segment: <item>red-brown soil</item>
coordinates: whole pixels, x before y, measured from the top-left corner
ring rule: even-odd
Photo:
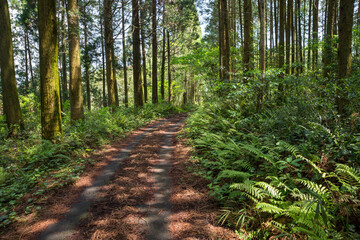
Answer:
[[[171,124],[178,122],[185,115],[179,115],[168,120],[140,141],[131,154],[121,165],[112,181],[107,185],[102,187],[97,200],[92,205],[88,217],[81,222],[72,238],[77,240],[86,239],[143,239],[147,229],[145,218],[147,213],[139,208],[153,199],[154,188],[154,178],[151,170],[153,165],[159,161],[158,157],[164,133],[169,129]],[[172,239],[238,239],[236,234],[218,224],[219,207],[214,199],[209,196],[208,182],[190,172],[186,169],[193,164],[190,160],[190,151],[183,141],[174,138],[173,143],[176,147],[172,159],[173,166],[170,174],[173,185],[171,198],[172,210],[169,227]],[[146,128],[142,128],[132,132],[128,137],[112,144],[102,151],[90,157],[98,162],[95,165],[85,171],[81,178],[72,185],[50,193],[43,203],[42,209],[39,213],[25,216],[23,222],[14,224],[0,239],[37,239],[40,233],[53,223],[59,221],[70,208],[84,189],[89,186],[105,165],[128,143]]]

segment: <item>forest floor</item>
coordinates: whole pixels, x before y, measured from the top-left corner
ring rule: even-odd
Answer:
[[[0,239],[105,239],[148,239],[152,240],[161,239],[238,239],[237,235],[230,230],[218,224],[219,206],[214,199],[209,196],[208,182],[202,178],[189,172],[189,168],[193,167],[190,157],[190,148],[176,135],[183,127],[186,114],[179,114],[167,119],[163,119],[134,131],[125,138],[114,143],[90,157],[98,162],[93,166],[88,168],[74,184],[52,192],[50,197],[46,198],[39,213],[24,216],[21,221],[10,226],[7,232],[0,236]]]

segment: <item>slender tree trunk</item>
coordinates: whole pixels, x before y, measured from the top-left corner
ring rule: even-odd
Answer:
[[[302,29],[301,20],[301,4],[300,0],[297,0],[297,4],[298,24],[298,39],[297,37],[298,43],[297,42],[299,49],[298,53],[299,59],[299,65],[298,72],[300,75],[303,71],[303,56],[302,39],[302,34],[301,27]]]
[[[84,59],[85,65],[84,63],[85,71],[85,75],[86,91],[87,107],[90,112],[91,109],[91,103],[90,84],[90,79],[89,72],[91,61],[89,54],[88,45],[88,32],[87,21],[85,18],[84,23],[84,46],[85,50]],[[85,16],[86,12],[86,8],[84,8],[84,11],[83,13]]]
[[[65,100],[69,99],[68,92],[67,73],[66,54],[66,34],[65,17],[66,7],[65,0],[62,0],[61,22],[61,47],[62,65],[62,82],[61,80],[62,85],[63,95],[63,99]]]
[[[123,57],[124,76],[124,86],[125,96],[124,103],[125,101],[125,106],[128,107],[128,86],[127,73],[127,69],[126,52],[126,48],[125,29],[125,0],[122,0],[122,39]]]
[[[319,11],[319,0],[314,0],[313,9],[313,42],[315,46],[312,48],[313,52],[313,69],[315,70],[317,69],[318,61],[318,27],[319,15],[318,17]]]
[[[243,57],[244,73],[253,69],[253,67],[251,63],[252,59],[252,55],[253,51],[252,46],[252,27],[253,29],[252,22],[252,4],[251,0],[244,0],[244,55]]]
[[[3,105],[7,124],[9,131],[10,136],[16,134],[17,129],[16,124],[23,128],[22,121],[22,117],[19,100],[16,82],[15,73],[15,69],[13,53],[13,49],[11,28],[9,11],[8,6],[8,1],[6,0],[4,1],[0,1],[0,53],[1,51],[0,64],[2,85]]]
[[[186,105],[187,104],[187,100],[188,90],[187,92],[188,87],[187,84],[188,86],[187,72],[185,72],[184,85],[183,101],[183,105]]]
[[[83,111],[82,82],[81,79],[81,70],[80,51],[79,28],[79,9],[77,4],[77,0],[68,0],[68,14],[69,48],[70,72],[70,93],[71,119],[76,120],[83,119],[84,116]]]
[[[275,29],[275,46],[276,48],[280,47],[278,45],[279,34],[278,21],[278,10],[279,4],[277,4],[278,0],[274,0],[274,13]]]
[[[260,71],[264,74],[266,69],[265,58],[265,14],[266,0],[258,0],[259,13],[260,23],[260,44],[259,48],[260,60]]]
[[[33,88],[35,85],[33,72],[32,63],[31,51],[30,47],[31,48],[29,39],[29,35],[27,38],[27,41],[28,51],[27,51],[29,63],[29,69],[31,80],[31,84]]]
[[[295,72],[295,67],[294,67],[296,51],[295,38],[295,33],[296,27],[294,27],[294,20],[296,23],[296,18],[294,18],[294,0],[291,1],[290,15],[291,19],[290,17],[291,23],[290,22],[291,34],[291,63],[292,65],[290,66],[291,70],[291,73],[294,74]]]
[[[168,100],[169,104],[171,102],[172,92],[171,73],[171,67],[170,62],[171,58],[170,43],[170,35],[168,30],[167,32],[167,47],[168,63]]]
[[[310,0],[309,5],[309,11],[308,30],[308,68],[309,70],[312,69],[311,60],[311,50],[313,47],[312,38],[311,40],[312,32],[311,30],[312,24],[311,25],[312,19],[312,10],[313,4],[312,0]]]
[[[25,85],[25,90],[28,91],[29,89],[29,78],[28,61],[28,57],[27,53],[28,49],[27,40],[28,34],[27,27],[24,27],[24,38],[25,54],[25,78],[26,76]]]
[[[286,5],[285,0],[280,0],[280,19],[279,38],[279,68],[283,68],[284,66],[284,59],[285,55],[284,48],[285,23],[286,13]]]
[[[116,59],[115,55],[114,44],[113,45],[112,52],[113,66],[113,70],[114,84],[115,100],[115,106],[119,107],[119,100],[118,87],[116,75]],[[114,43],[114,40],[113,41]]]
[[[240,0],[238,1],[239,5],[239,15],[240,31],[240,36],[241,46],[245,45],[244,44],[243,39],[243,10],[241,2],[244,0]]]
[[[336,1],[338,0],[329,0],[327,10],[328,8],[327,21],[327,29],[325,37],[324,56],[324,77],[329,77],[330,71],[330,66],[334,59],[333,48],[333,44],[332,44],[334,32],[334,28],[333,27],[335,19],[335,9]]]
[[[160,89],[161,99],[164,100],[165,98],[165,70],[166,52],[166,48],[165,50],[166,42],[166,34],[165,21],[165,17],[166,5],[165,0],[163,0],[163,17],[162,22],[163,32],[162,51],[162,56],[161,75],[161,84]]]
[[[219,65],[220,67],[219,72],[219,77],[221,82],[224,81],[224,30],[224,18],[222,0],[218,0],[219,22],[218,42],[219,44]]]
[[[339,37],[338,60],[338,82],[337,80],[338,94],[336,95],[340,96],[336,99],[336,104],[338,109],[338,113],[342,116],[344,115],[346,103],[347,103],[346,96],[346,90],[344,86],[344,78],[350,77],[351,71],[351,57],[352,35],[353,18],[354,6],[354,0],[340,0],[340,8],[339,31]]]
[[[58,134],[62,134],[61,106],[60,101],[59,73],[58,70],[58,44],[57,37],[56,4],[56,0],[38,0],[39,31],[40,67],[40,79],[41,101],[41,114],[42,136],[45,139],[50,140],[54,140]]]
[[[143,106],[144,101],[143,100],[143,91],[141,75],[142,74],[141,69],[141,63],[140,42],[140,33],[139,12],[139,4],[138,0],[132,0],[132,22],[133,30],[132,28],[133,44],[133,66],[134,98],[134,102],[136,107],[140,107]]]
[[[157,2],[156,0],[152,0],[152,103],[154,104],[158,103],[158,98],[157,69],[157,12],[157,7],[156,9]]]
[[[274,46],[274,38],[273,35],[274,37],[273,29],[274,31],[273,16],[273,3],[272,5],[273,0],[271,0],[269,1],[270,9],[270,58],[269,65],[271,66],[273,62]]]
[[[145,103],[146,103],[148,99],[147,80],[147,75],[146,58],[145,39],[145,32],[144,28],[145,22],[145,7],[142,2],[141,0],[140,0],[141,10],[140,9],[141,27],[141,42],[142,58],[142,62],[143,64],[142,69],[143,73],[144,89],[144,99]]]
[[[105,36],[105,45],[106,67],[107,88],[108,92],[108,106],[114,107],[116,104],[115,87],[115,83],[113,67],[114,62],[113,61],[113,39],[112,18],[112,0],[104,0],[104,14]]]
[[[286,27],[286,74],[290,74],[291,60],[291,23],[292,23],[291,19],[291,15],[292,1],[294,0],[288,0],[287,10]]]
[[[106,107],[107,105],[106,92],[106,83],[105,62],[104,43],[104,33],[103,26],[104,22],[103,19],[104,19],[102,14],[100,18],[99,17],[100,31],[101,50],[102,72],[102,93],[103,107]],[[103,10],[101,6],[101,0],[99,0],[98,5],[99,3],[99,11],[100,13],[104,11]]]

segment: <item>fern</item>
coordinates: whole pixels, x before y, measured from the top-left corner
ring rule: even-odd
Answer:
[[[360,188],[360,172],[356,169],[343,164],[337,164],[335,172],[338,174],[339,179],[342,184],[349,188],[353,188],[352,189],[356,188]]]
[[[270,196],[271,197],[277,199],[282,199],[283,197],[280,191],[273,186],[265,182],[255,182],[257,183],[255,185],[259,186],[266,190]]]
[[[247,180],[252,174],[245,172],[238,171],[234,170],[225,170],[221,171],[217,178],[219,180],[225,178],[233,178],[238,180],[242,182],[245,180]]]
[[[262,189],[256,187],[253,181],[248,180],[241,183],[235,183],[230,186],[231,189],[234,189],[242,191],[255,199],[257,199],[261,201],[266,197],[266,195]]]
[[[266,212],[274,214],[280,214],[280,215],[284,213],[285,211],[285,210],[274,205],[268,203],[260,202],[261,203],[257,203],[256,207],[263,212]]]

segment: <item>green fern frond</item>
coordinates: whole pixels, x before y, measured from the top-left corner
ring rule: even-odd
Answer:
[[[352,167],[342,164],[338,164],[337,163],[335,172],[337,173],[340,179],[343,184],[358,188],[360,188],[360,171]]]
[[[310,190],[323,198],[328,198],[330,194],[329,190],[324,186],[320,184],[318,184],[309,180],[301,179],[297,179],[293,180],[300,183]]]
[[[255,187],[254,182],[249,180],[246,181],[242,183],[235,183],[230,186],[231,189],[234,189],[242,191],[247,194],[254,198],[259,200],[262,201],[266,195],[262,189]]]
[[[256,206],[260,211],[265,212],[266,212],[274,214],[282,214],[286,211],[285,210],[274,205],[268,203],[260,202],[259,204],[258,202]]]
[[[248,179],[252,174],[245,172],[238,171],[234,170],[224,170],[220,172],[217,178],[219,180],[225,178],[233,178],[239,181],[243,181]]]
[[[269,194],[272,197],[277,199],[281,199],[282,197],[282,195],[280,191],[273,186],[265,182],[256,182],[257,183],[255,185],[259,186],[266,190]]]

